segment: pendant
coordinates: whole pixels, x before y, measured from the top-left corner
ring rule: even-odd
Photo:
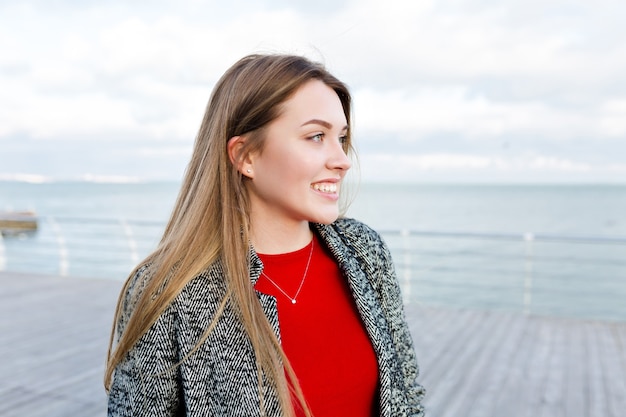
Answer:
[[[292,304],[296,304],[296,300],[294,299],[291,300]]]

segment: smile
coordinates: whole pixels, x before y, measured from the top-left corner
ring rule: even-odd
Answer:
[[[333,183],[317,183],[310,186],[315,190],[324,193],[332,194],[336,194],[337,192],[337,184]]]

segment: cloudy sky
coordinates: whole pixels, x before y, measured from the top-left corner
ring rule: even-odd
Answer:
[[[623,27],[626,5],[622,0],[368,0],[266,1],[135,0],[0,0],[0,179],[52,177],[66,179],[93,178],[181,179],[208,96],[217,78],[239,57],[254,52],[295,52],[320,61],[351,87],[355,102],[355,132],[363,181],[626,182],[626,31]]]

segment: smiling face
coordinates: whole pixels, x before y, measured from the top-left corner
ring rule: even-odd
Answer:
[[[280,116],[265,127],[263,149],[248,156],[245,163],[240,168],[242,173],[252,179],[248,183],[250,198],[252,224],[262,222],[266,230],[273,226],[283,229],[308,227],[308,222],[330,223],[337,219],[339,213],[338,202],[341,183],[351,164],[344,150],[348,132],[347,122],[340,99],[335,91],[319,80],[311,80],[298,89],[292,97],[282,104]]]

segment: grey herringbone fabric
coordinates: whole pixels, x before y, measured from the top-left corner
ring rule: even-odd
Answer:
[[[206,341],[189,357],[185,358],[211,322],[217,308],[225,293],[222,268],[219,261],[187,285],[174,301],[117,367],[109,395],[108,416],[260,416],[258,385],[254,354],[243,327],[232,310],[228,306]],[[316,231],[335,257],[348,282],[378,359],[381,416],[423,416],[422,399],[425,390],[416,382],[418,369],[410,333],[405,321],[401,296],[389,250],[376,232],[359,222],[351,219],[341,219],[330,225],[315,225]],[[279,324],[275,298],[258,293],[261,305],[275,332],[279,336]],[[275,390],[269,384],[263,387],[266,416],[281,416]],[[252,251],[250,276],[253,285],[260,274],[263,265]],[[128,305],[120,323],[122,330],[131,309]],[[141,285],[141,271],[132,286]],[[180,366],[174,366],[184,358]]]

